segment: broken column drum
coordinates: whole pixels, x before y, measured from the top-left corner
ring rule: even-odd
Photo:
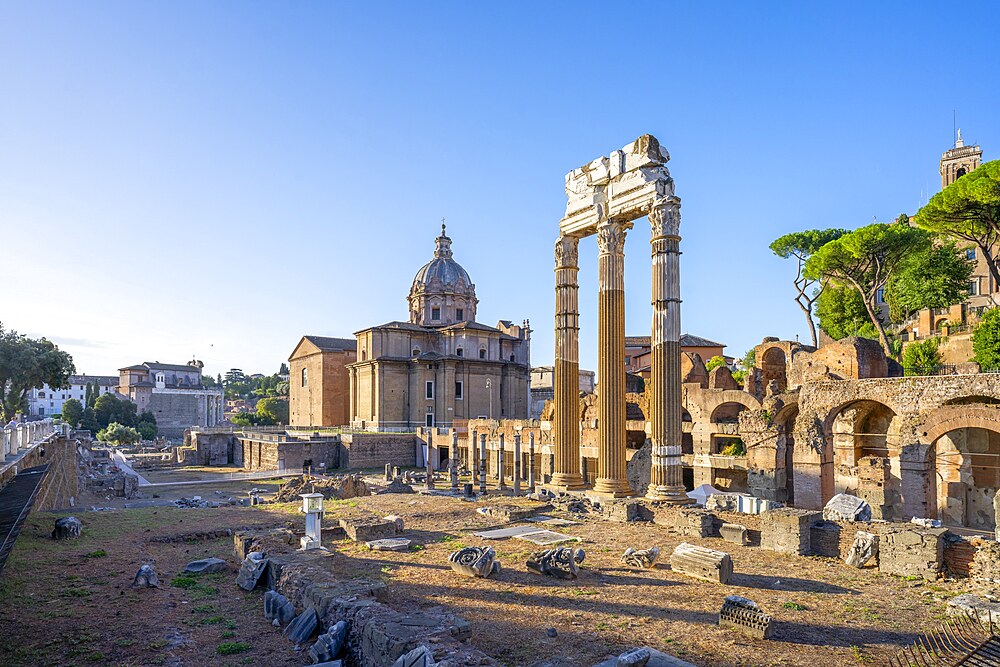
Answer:
[[[701,547],[687,543],[681,543],[675,549],[670,558],[671,570],[701,579],[726,584],[730,581],[733,573],[733,564],[729,554]]]
[[[626,234],[635,220],[647,215],[652,228],[653,276],[652,300],[653,306],[651,379],[649,386],[653,454],[648,495],[651,499],[680,504],[691,502],[684,492],[681,470],[681,413],[679,259],[680,200],[674,194],[674,183],[665,165],[670,157],[653,136],[644,135],[626,147],[566,174],[567,206],[555,248],[556,269],[554,470],[551,483],[561,489],[579,489],[585,484],[580,473],[579,372],[578,240],[596,234],[599,250],[598,372],[602,382],[598,397],[598,473],[593,491],[616,498],[632,494],[626,478],[624,335],[624,246]]]

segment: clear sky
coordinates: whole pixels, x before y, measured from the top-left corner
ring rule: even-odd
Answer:
[[[1000,27],[1000,5],[994,2],[939,3],[275,2],[4,2],[0,9],[0,319],[7,328],[53,339],[74,355],[79,372],[103,374],[145,359],[181,363],[196,355],[213,374],[235,366],[250,372],[275,372],[302,334],[341,336],[408,315],[405,300],[414,272],[430,258],[443,216],[457,257],[477,283],[480,322],[531,319],[533,364],[552,363],[553,245],[565,202],[564,173],[650,132],[668,149],[682,211],[683,330],[726,343],[729,354],[740,355],[766,335],[808,339],[804,319],[792,301],[791,267],[766,248],[774,237],[801,228],[860,225],[910,212],[939,188],[938,158],[951,145],[953,109],[967,143],[980,143],[988,160],[1000,153],[1000,76],[991,45]],[[649,333],[649,226],[640,220],[626,242],[627,333]],[[581,243],[582,366],[596,367],[596,243]]]

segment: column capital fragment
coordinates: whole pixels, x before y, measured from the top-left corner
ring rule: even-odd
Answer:
[[[565,268],[578,268],[578,249],[579,239],[572,236],[560,235],[555,244],[555,261],[556,269]]]

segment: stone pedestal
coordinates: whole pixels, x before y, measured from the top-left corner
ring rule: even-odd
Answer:
[[[554,439],[555,459],[551,485],[564,490],[580,489],[585,486],[580,471],[579,361],[578,356],[579,318],[577,277],[578,271],[578,239],[570,236],[560,236],[555,245],[556,275],[555,355],[554,368],[554,400],[555,410]]]
[[[521,492],[521,437],[519,433],[514,434],[514,456],[513,479],[513,491],[515,496],[519,496]]]
[[[598,375],[600,379],[598,394],[598,474],[594,487],[595,493],[611,497],[624,497],[632,494],[626,478],[625,364],[624,360],[625,340],[624,326],[625,308],[624,279],[624,241],[629,225],[606,218],[597,228],[599,285],[598,336]]]

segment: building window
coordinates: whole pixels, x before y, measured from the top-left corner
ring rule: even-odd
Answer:
[[[308,368],[303,368],[301,372],[301,387],[308,387]]]
[[[434,399],[434,381],[425,381],[425,399]]]
[[[976,258],[976,252],[975,248],[970,248],[966,250],[966,259],[969,260],[975,260]]]
[[[978,295],[978,280],[974,280],[969,282],[968,289],[970,296],[974,296]]]
[[[362,361],[366,360],[367,358],[367,354],[366,350],[362,349]]]
[[[456,400],[462,400],[464,397],[464,391],[463,393],[464,388],[463,381],[457,380],[455,383],[455,396]]]
[[[460,308],[456,310],[456,319],[459,321],[464,321],[464,309]]]
[[[625,356],[625,363],[627,364],[631,363],[631,357],[629,356]]]
[[[876,302],[879,303],[885,303],[884,296],[884,289],[879,288],[881,289],[877,290],[876,297]]]
[[[515,355],[513,354],[511,354],[509,358],[510,363],[511,362],[515,362]]]
[[[480,349],[479,352],[479,358],[481,359],[485,359],[486,357],[486,350],[484,349]]]
[[[419,348],[416,348],[416,347],[412,349],[411,353],[413,357],[419,356],[420,352]]]
[[[441,319],[440,318],[440,308],[438,307],[433,307],[431,313],[431,319],[436,321]]]
[[[458,347],[456,351],[456,355],[459,357],[463,357],[464,355],[464,351],[462,347]]]
[[[434,413],[427,413],[425,416],[425,427],[434,427]]]
[[[40,406],[39,405],[38,411],[38,415],[40,416],[44,416],[45,412],[43,411],[45,410],[44,407]]]
[[[965,168],[964,167],[957,169],[956,175],[956,179],[961,177],[965,175],[967,173]]]
[[[38,394],[38,397],[41,398],[45,398],[45,393],[44,391],[40,391]]]

